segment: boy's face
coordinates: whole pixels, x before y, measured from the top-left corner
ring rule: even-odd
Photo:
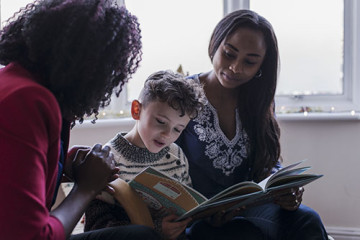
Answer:
[[[176,140],[189,122],[190,120],[189,116],[186,114],[180,118],[180,111],[176,111],[165,102],[153,101],[148,104],[145,108],[141,106],[139,118],[137,122],[137,129],[139,137],[137,144],[140,147],[146,147],[150,152],[154,153],[158,152],[165,147],[176,141]]]

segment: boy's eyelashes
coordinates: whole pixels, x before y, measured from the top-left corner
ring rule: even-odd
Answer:
[[[156,120],[159,124],[163,125],[167,123],[163,121],[157,118],[156,117]],[[178,133],[181,133],[183,129],[174,128],[174,131]]]
[[[156,121],[160,124],[165,124],[165,122],[160,120],[161,119],[156,118]]]

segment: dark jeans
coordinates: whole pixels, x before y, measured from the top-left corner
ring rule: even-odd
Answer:
[[[236,217],[228,223],[219,228],[215,228],[209,225],[204,221],[198,221],[193,224],[187,230],[188,237],[192,240],[210,239],[215,240],[222,239],[226,240],[239,239],[257,239],[280,240],[328,240],[327,234],[320,217],[314,210],[302,204],[296,211],[288,211],[281,209],[278,205],[272,204],[266,204],[259,206],[250,208],[246,210],[238,217]]]
[[[112,227],[108,228],[100,229],[83,233],[70,236],[69,240],[153,240],[160,239],[159,235],[155,231],[149,227],[137,225],[128,225],[126,226]]]
[[[203,220],[199,220],[193,223],[190,227],[186,229],[186,233],[189,240],[238,240],[242,239],[247,240],[262,240],[267,239],[263,235],[260,229],[253,224],[247,220],[243,218],[234,218],[229,222],[221,227],[213,227]]]

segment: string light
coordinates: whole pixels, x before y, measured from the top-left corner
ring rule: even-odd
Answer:
[[[340,111],[342,110],[335,111],[335,107],[333,106],[329,107],[328,110],[325,110],[319,107],[315,108],[307,106],[293,107],[282,106],[278,109],[277,113],[285,113],[283,114],[290,113],[302,113],[304,116],[308,116],[309,114],[316,113],[327,113],[336,114],[343,113],[347,113],[353,116],[357,114],[358,114],[356,110],[346,110]]]

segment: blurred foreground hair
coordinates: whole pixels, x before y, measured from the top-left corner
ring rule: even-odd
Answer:
[[[69,121],[82,120],[84,116],[97,115],[99,108],[109,105],[111,96],[114,90],[118,96],[121,91],[122,87],[136,70],[141,59],[141,36],[137,18],[129,13],[124,7],[119,7],[111,0],[39,0],[23,8],[10,19],[0,34],[0,63],[6,65],[12,62],[17,62],[37,77],[40,84],[48,88],[55,96],[59,102],[63,117]]]

